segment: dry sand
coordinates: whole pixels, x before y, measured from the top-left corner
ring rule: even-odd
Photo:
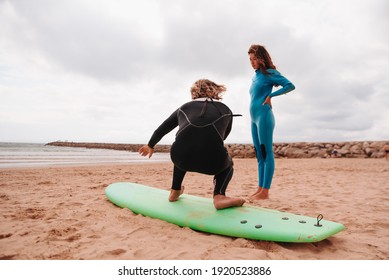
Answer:
[[[389,259],[389,206],[389,162],[384,159],[276,159],[276,169],[269,200],[253,203],[260,206],[311,216],[323,214],[325,219],[340,222],[346,226],[345,230],[321,242],[308,244],[299,244],[259,241],[227,237],[198,232],[162,221],[134,214],[130,210],[117,208],[105,198],[104,188],[111,183],[121,181],[131,181],[169,190],[172,172],[172,163],[155,163],[100,166],[58,167],[14,169],[0,169],[0,259],[73,259],[110,259],[149,260],[170,259],[191,260],[242,259],[309,260],[313,259],[328,260],[372,260]],[[226,193],[231,196],[247,196],[255,191],[257,178],[255,159],[235,159],[235,174]],[[212,176],[189,173],[184,181],[187,193],[200,196],[212,197]]]

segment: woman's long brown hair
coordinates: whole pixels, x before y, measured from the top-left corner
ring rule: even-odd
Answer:
[[[251,45],[248,51],[248,54],[253,53],[258,60],[260,65],[259,67],[260,71],[264,74],[267,74],[266,70],[270,68],[272,69],[276,69],[276,67],[273,63],[271,58],[264,46],[258,45],[252,44],[254,45]]]

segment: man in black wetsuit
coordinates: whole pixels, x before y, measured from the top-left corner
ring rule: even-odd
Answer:
[[[220,101],[222,93],[226,90],[225,86],[217,84],[206,79],[202,79],[197,81],[191,88],[191,92],[193,101],[186,103],[179,108],[156,129],[147,145],[144,145],[138,152],[143,156],[147,156],[151,157],[154,151],[154,146],[167,134],[177,127],[179,127],[175,141],[172,145],[171,150],[171,158],[174,165],[172,187],[169,199],[172,202],[177,201],[184,190],[181,184],[187,171],[211,175],[214,175],[214,191],[213,195],[215,209],[221,209],[243,205],[245,200],[241,198],[232,198],[225,195],[227,187],[233,175],[233,162],[224,145],[224,141],[231,131],[233,114],[229,108]]]

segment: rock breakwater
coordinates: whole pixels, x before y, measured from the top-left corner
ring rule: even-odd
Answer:
[[[334,142],[330,143],[308,142],[286,143],[274,143],[273,146],[274,153],[276,158],[323,158],[332,157],[355,158],[380,158],[385,156],[384,145],[389,141],[362,141],[356,142]],[[250,158],[255,157],[255,153],[253,145],[249,144],[226,144],[227,148],[233,157],[242,158]]]
[[[389,142],[389,141],[357,141],[353,142],[333,142],[329,143],[311,142],[283,143],[274,143],[273,147],[276,158],[324,158],[329,157],[352,158],[381,158],[385,156],[384,145]],[[57,141],[46,144],[52,146],[78,147],[81,148],[106,149],[119,150],[125,150],[131,152],[138,152],[139,148],[144,144],[124,144],[102,143],[71,142],[63,141]],[[232,157],[237,158],[255,158],[255,151],[252,144],[226,144],[225,146]],[[157,145],[154,152],[169,153],[171,145]]]

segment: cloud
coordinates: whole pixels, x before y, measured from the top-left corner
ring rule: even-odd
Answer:
[[[51,1],[47,0],[29,1],[0,1],[0,128],[0,141],[13,140],[46,141],[59,139],[116,142],[146,142],[154,129],[174,110],[189,99],[189,88],[198,78],[208,78],[227,85],[228,91],[223,100],[236,112],[245,115],[234,120],[234,128],[229,138],[230,142],[251,142],[248,108],[250,80],[253,73],[248,62],[247,51],[251,43],[258,43],[266,46],[279,70],[296,85],[296,90],[288,95],[275,98],[273,102],[276,121],[275,141],[323,141],[374,139],[389,139],[387,106],[389,98],[385,90],[389,86],[387,77],[389,52],[386,32],[388,5],[385,1],[329,1],[315,2],[303,0],[293,1],[181,1],[177,0],[157,1]],[[25,135],[19,131],[24,127],[34,127],[40,134],[29,133]],[[174,141],[174,133],[164,138],[165,143]]]
[[[158,27],[151,30],[146,23],[150,21],[155,13],[148,5],[138,5],[141,3],[130,1],[124,7],[106,2],[98,2],[102,5],[90,5],[94,3],[86,1],[41,1],[41,5],[27,1],[17,1],[13,7],[17,16],[14,20],[19,23],[14,26],[16,30],[11,30],[17,45],[24,47],[24,51],[28,52],[30,48],[37,51],[46,61],[66,70],[76,72],[99,79],[118,80],[128,79],[137,74],[143,66],[145,55],[151,47],[148,41],[155,41],[156,37],[153,32],[158,31]],[[19,36],[19,30],[23,30],[24,36]],[[143,6],[140,13],[136,12]]]

